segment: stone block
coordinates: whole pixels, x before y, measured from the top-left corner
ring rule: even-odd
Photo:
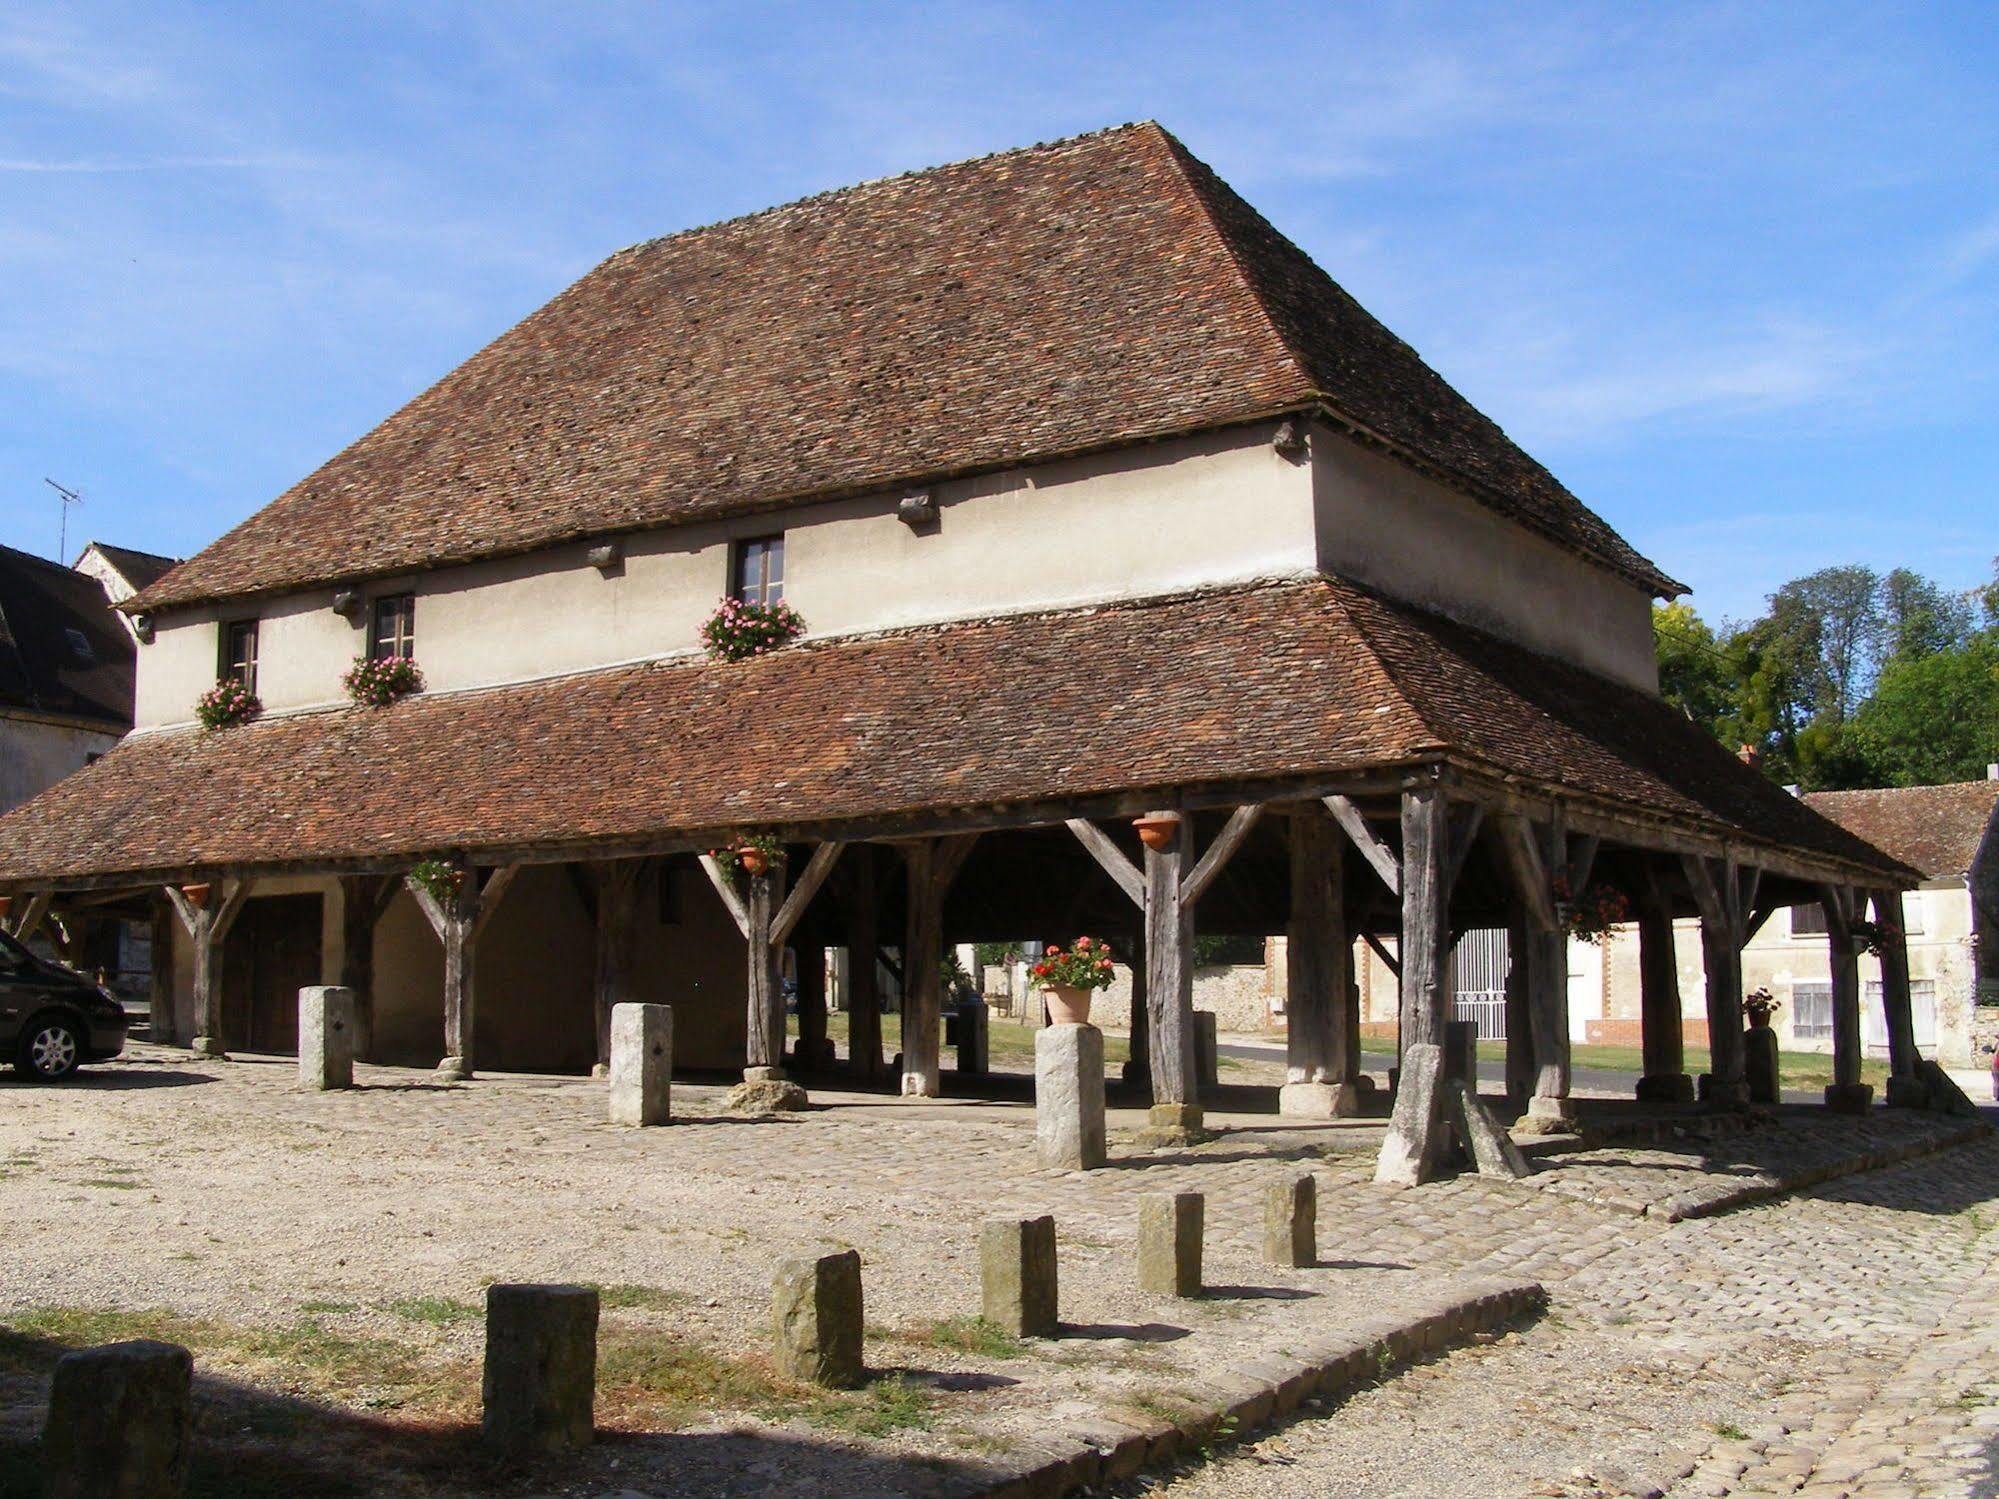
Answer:
[[[1454,1080],[1450,1086],[1451,1098],[1459,1129],[1480,1175],[1504,1179],[1520,1179],[1529,1175],[1531,1170],[1522,1151],[1474,1092]]]
[[[326,1091],[350,1088],[353,1083],[353,1069],[358,1031],[358,1006],[355,991],[347,987],[311,986],[299,990],[298,1043],[298,1086],[305,1091]]]
[[[1778,1033],[1769,1026],[1748,1028],[1744,1035],[1745,1080],[1747,1084],[1749,1102],[1756,1104],[1777,1104],[1780,1100]]]
[[[1279,1112],[1281,1116],[1303,1118],[1336,1118],[1357,1116],[1361,1111],[1361,1090],[1354,1084],[1338,1084],[1326,1082],[1288,1082],[1279,1089]]]
[[[131,1341],[80,1350],[63,1356],[55,1365],[42,1441],[42,1493],[52,1499],[170,1499],[185,1492],[191,1429],[191,1354],[184,1347],[152,1341]]]
[[[1201,1291],[1204,1220],[1204,1197],[1198,1192],[1142,1195],[1139,1202],[1138,1279],[1141,1291],[1178,1297],[1193,1297]]]
[[[1662,1073],[1643,1076],[1637,1082],[1634,1093],[1638,1102],[1675,1104],[1693,1102],[1695,1097],[1694,1079],[1687,1073]]]
[[[1538,1135],[1577,1133],[1579,1126],[1578,1119],[1572,1099],[1564,1096],[1546,1096],[1537,1094],[1529,1099],[1526,1113],[1515,1125],[1523,1133]]]
[[[1214,1087],[1219,1083],[1219,1063],[1217,1017],[1213,1012],[1197,1010],[1192,1013],[1195,1071],[1197,1086]]]
[[[1917,1075],[1924,1086],[1928,1108],[1932,1110],[1958,1117],[1979,1118],[1979,1110],[1942,1066],[1931,1057],[1918,1060]]]
[[[482,1430],[488,1444],[515,1453],[561,1453],[580,1449],[592,1443],[599,1294],[593,1287],[558,1284],[494,1284],[487,1289]]]
[[[1444,1133],[1443,1055],[1441,1047],[1430,1043],[1414,1043],[1405,1049],[1397,1083],[1394,1105],[1377,1162],[1376,1183],[1410,1186],[1424,1184],[1436,1171]]]
[[[1834,1083],[1827,1086],[1824,1091],[1825,1106],[1833,1112],[1849,1114],[1865,1114],[1870,1109],[1874,1091],[1872,1085],[1865,1083],[1842,1084]]]
[[[773,1283],[774,1364],[784,1377],[834,1388],[851,1388],[863,1383],[863,1292],[860,1256],[850,1250],[812,1258],[788,1258],[777,1267]]]
[[[1286,1179],[1268,1184],[1265,1189],[1263,1247],[1264,1257],[1270,1264],[1292,1268],[1312,1267],[1317,1261],[1316,1228],[1316,1180],[1310,1173],[1300,1173]]]
[[[1044,1165],[1073,1169],[1094,1169],[1106,1161],[1104,1043],[1101,1031],[1090,1025],[1066,1024],[1045,1027],[1035,1035],[1037,1156]]]
[[[1052,1215],[1028,1219],[989,1219],[982,1225],[980,1252],[983,1319],[1015,1337],[1053,1337],[1058,1329],[1058,1276],[1055,1221]]]
[[[985,1076],[989,1071],[989,1008],[983,1000],[969,1000],[960,1004],[956,1012],[955,1041],[957,1049],[957,1072],[968,1076]]]
[[[809,1105],[809,1096],[802,1086],[788,1079],[781,1068],[760,1066],[744,1068],[744,1081],[734,1086],[724,1100],[724,1107],[730,1113],[761,1115],[804,1111]]]
[[[1902,1109],[1926,1109],[1929,1105],[1929,1090],[1920,1077],[1913,1075],[1904,1076],[1891,1074],[1885,1079],[1884,1102],[1886,1107]]]
[[[609,1118],[612,1123],[631,1126],[651,1126],[669,1123],[673,1056],[672,1007],[660,1004],[620,1003],[612,1008],[608,1089]]]

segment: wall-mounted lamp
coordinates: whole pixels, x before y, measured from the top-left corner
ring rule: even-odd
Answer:
[[[914,531],[936,527],[940,522],[939,510],[933,494],[927,491],[906,495],[897,502],[897,518]]]
[[[612,540],[593,545],[585,553],[586,563],[606,575],[622,566],[624,553],[622,541]]]

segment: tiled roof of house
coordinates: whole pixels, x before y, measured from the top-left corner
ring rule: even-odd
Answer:
[[[155,608],[468,561],[596,535],[688,522],[1133,443],[1316,407],[1438,473],[1498,511],[1660,593],[1680,591],[1156,124],[1140,124],[863,185],[636,246],[615,255],[152,588],[130,607]]]
[[[144,590],[178,565],[181,559],[101,542],[93,541],[89,545],[104,556],[135,590]]]
[[[135,647],[98,581],[58,563],[10,548],[0,547],[0,713],[11,708],[91,721],[116,734],[132,727]]]
[[[1971,869],[1979,847],[1999,807],[1999,779],[1940,785],[1806,794],[1802,800],[1814,810],[1932,879],[1963,878]]]
[[[1756,774],[1661,701],[1333,579],[1317,579],[812,642],[739,664],[689,657],[507,687],[414,698],[384,710],[346,709],[278,716],[230,730],[146,732],[0,821],[0,881],[33,881],[184,869],[505,850],[704,834],[750,825],[817,825],[1246,781],[1299,781],[1447,757],[1540,787],[1562,787],[1724,835],[1864,865],[1893,877],[1904,871]]]

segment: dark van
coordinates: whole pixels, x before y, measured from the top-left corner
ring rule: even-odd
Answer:
[[[69,1076],[83,1063],[116,1057],[125,1046],[127,1021],[119,1002],[84,976],[58,964],[41,959],[11,937],[0,932],[0,1057],[11,1057],[23,1075],[51,1082]]]

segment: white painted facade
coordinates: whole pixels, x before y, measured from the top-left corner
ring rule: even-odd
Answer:
[[[0,711],[0,814],[18,805],[77,770],[115,745],[123,735],[73,720],[38,714],[25,710]]]

